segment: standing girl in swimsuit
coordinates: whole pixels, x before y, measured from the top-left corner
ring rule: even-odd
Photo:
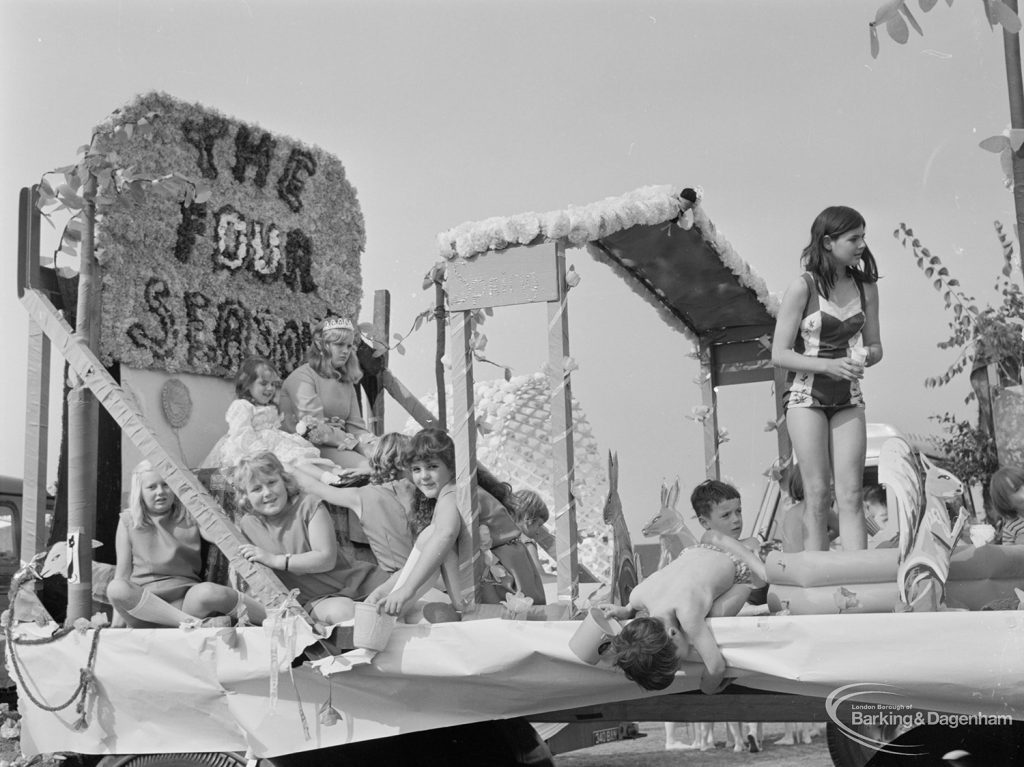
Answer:
[[[830,474],[833,478],[843,548],[849,550],[866,549],[867,537],[862,505],[862,485],[866,446],[864,403],[859,383],[865,367],[879,363],[883,355],[880,337],[876,263],[865,241],[865,220],[857,211],[843,205],[826,208],[812,223],[810,244],[802,252],[801,263],[806,271],[788,287],[777,318],[772,351],[773,365],[790,371],[785,401],[788,429],[803,478],[805,499],[804,547],[807,551],[828,549],[827,516],[830,505]]]

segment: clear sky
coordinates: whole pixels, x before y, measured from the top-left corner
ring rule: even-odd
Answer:
[[[98,121],[139,93],[160,90],[320,146],[341,158],[358,193],[367,224],[363,319],[369,319],[373,289],[392,290],[393,328],[401,331],[432,299],[419,285],[434,259],[435,234],[467,220],[584,204],[654,183],[704,187],[706,212],[741,255],[780,293],[794,279],[813,217],[828,204],[848,204],[863,212],[881,273],[881,324],[886,357],[865,379],[869,418],[915,432],[935,431],[927,416],[949,410],[965,413],[966,379],[940,390],[924,389],[923,378],[943,372],[953,355],[936,349],[947,324],[941,300],[891,233],[905,220],[972,293],[988,299],[1001,261],[992,221],[1013,225],[1012,206],[996,157],[977,145],[1009,125],[1001,31],[990,32],[978,3],[939,4],[927,15],[912,6],[926,34],[898,47],[883,34],[881,56],[870,58],[867,26],[881,0],[732,0],[409,2],[326,0],[137,0],[90,2],[7,0],[0,5],[0,78],[3,102],[0,225],[7,238],[0,281],[0,389],[7,401],[0,411],[0,474],[22,475],[26,318],[14,294],[18,189],[70,160]],[[687,489],[703,477],[701,429],[686,417],[700,400],[689,343],[582,250],[568,254],[584,280],[570,295],[571,344],[580,367],[572,382],[602,447],[619,452],[623,500],[633,532],[657,510],[659,482],[679,476]],[[752,515],[775,440],[762,429],[774,412],[770,390],[757,386],[723,393],[721,423],[733,436],[723,449],[724,471],[740,485]],[[525,374],[541,369],[546,357],[543,308],[498,309],[486,327],[489,355]],[[391,364],[396,375],[421,394],[432,387],[432,333],[420,333]]]

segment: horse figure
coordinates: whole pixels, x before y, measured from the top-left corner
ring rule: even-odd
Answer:
[[[660,569],[675,559],[684,548],[694,545],[698,542],[688,528],[681,512],[676,508],[680,490],[678,478],[671,487],[662,482],[661,489],[661,508],[646,524],[642,529],[642,534],[646,537],[659,536],[660,554],[657,569]]]
[[[618,492],[618,463],[617,454],[609,453],[609,464],[608,476],[609,486],[608,495],[603,508],[603,521],[612,527],[613,539],[613,554],[609,586],[612,602],[621,605],[628,604],[630,594],[639,581],[638,572],[637,557],[633,549]]]

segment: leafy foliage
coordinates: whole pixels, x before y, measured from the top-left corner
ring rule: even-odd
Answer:
[[[983,488],[987,488],[992,474],[999,468],[996,444],[994,438],[979,426],[973,425],[968,421],[958,419],[948,412],[940,416],[930,416],[941,426],[946,435],[937,439],[938,445],[945,452],[949,470],[967,484],[979,483]]]
[[[909,39],[908,23],[918,34],[923,36],[923,31],[904,0],[888,0],[877,9],[875,20],[869,23],[870,44],[872,57],[877,58],[880,50],[877,27],[884,27],[892,40],[899,44],[906,44]],[[1017,34],[1022,28],[1020,17],[1002,0],[982,0],[990,29],[1001,24],[1008,33]],[[937,0],[919,0],[920,9],[927,14],[937,3]],[[947,5],[952,6],[952,0],[947,0]]]
[[[925,379],[927,388],[946,385],[970,363],[999,363],[1001,375],[1014,379],[1019,376],[1021,362],[1024,358],[1024,294],[1020,285],[1013,280],[1013,244],[998,221],[993,224],[1002,249],[1003,264],[994,286],[1001,299],[1000,305],[979,307],[975,298],[964,293],[958,280],[952,278],[941,260],[920,243],[909,226],[901,222],[894,235],[904,247],[910,247],[918,267],[942,296],[946,307],[954,315],[949,322],[950,336],[937,344],[939,348],[960,350],[957,357],[943,374]]]

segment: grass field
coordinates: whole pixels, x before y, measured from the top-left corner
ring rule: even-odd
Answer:
[[[724,748],[725,725],[719,722],[715,727],[715,734],[719,747],[705,752],[697,750],[664,751],[665,737],[663,724],[659,722],[640,723],[640,732],[646,736],[635,740],[620,741],[558,755],[555,759],[556,767],[676,767],[683,765],[690,767],[810,767],[832,767],[832,762],[823,736],[816,737],[811,744],[787,746],[773,744],[783,733],[783,724],[771,723],[764,726],[764,742],[759,753],[737,752]]]

